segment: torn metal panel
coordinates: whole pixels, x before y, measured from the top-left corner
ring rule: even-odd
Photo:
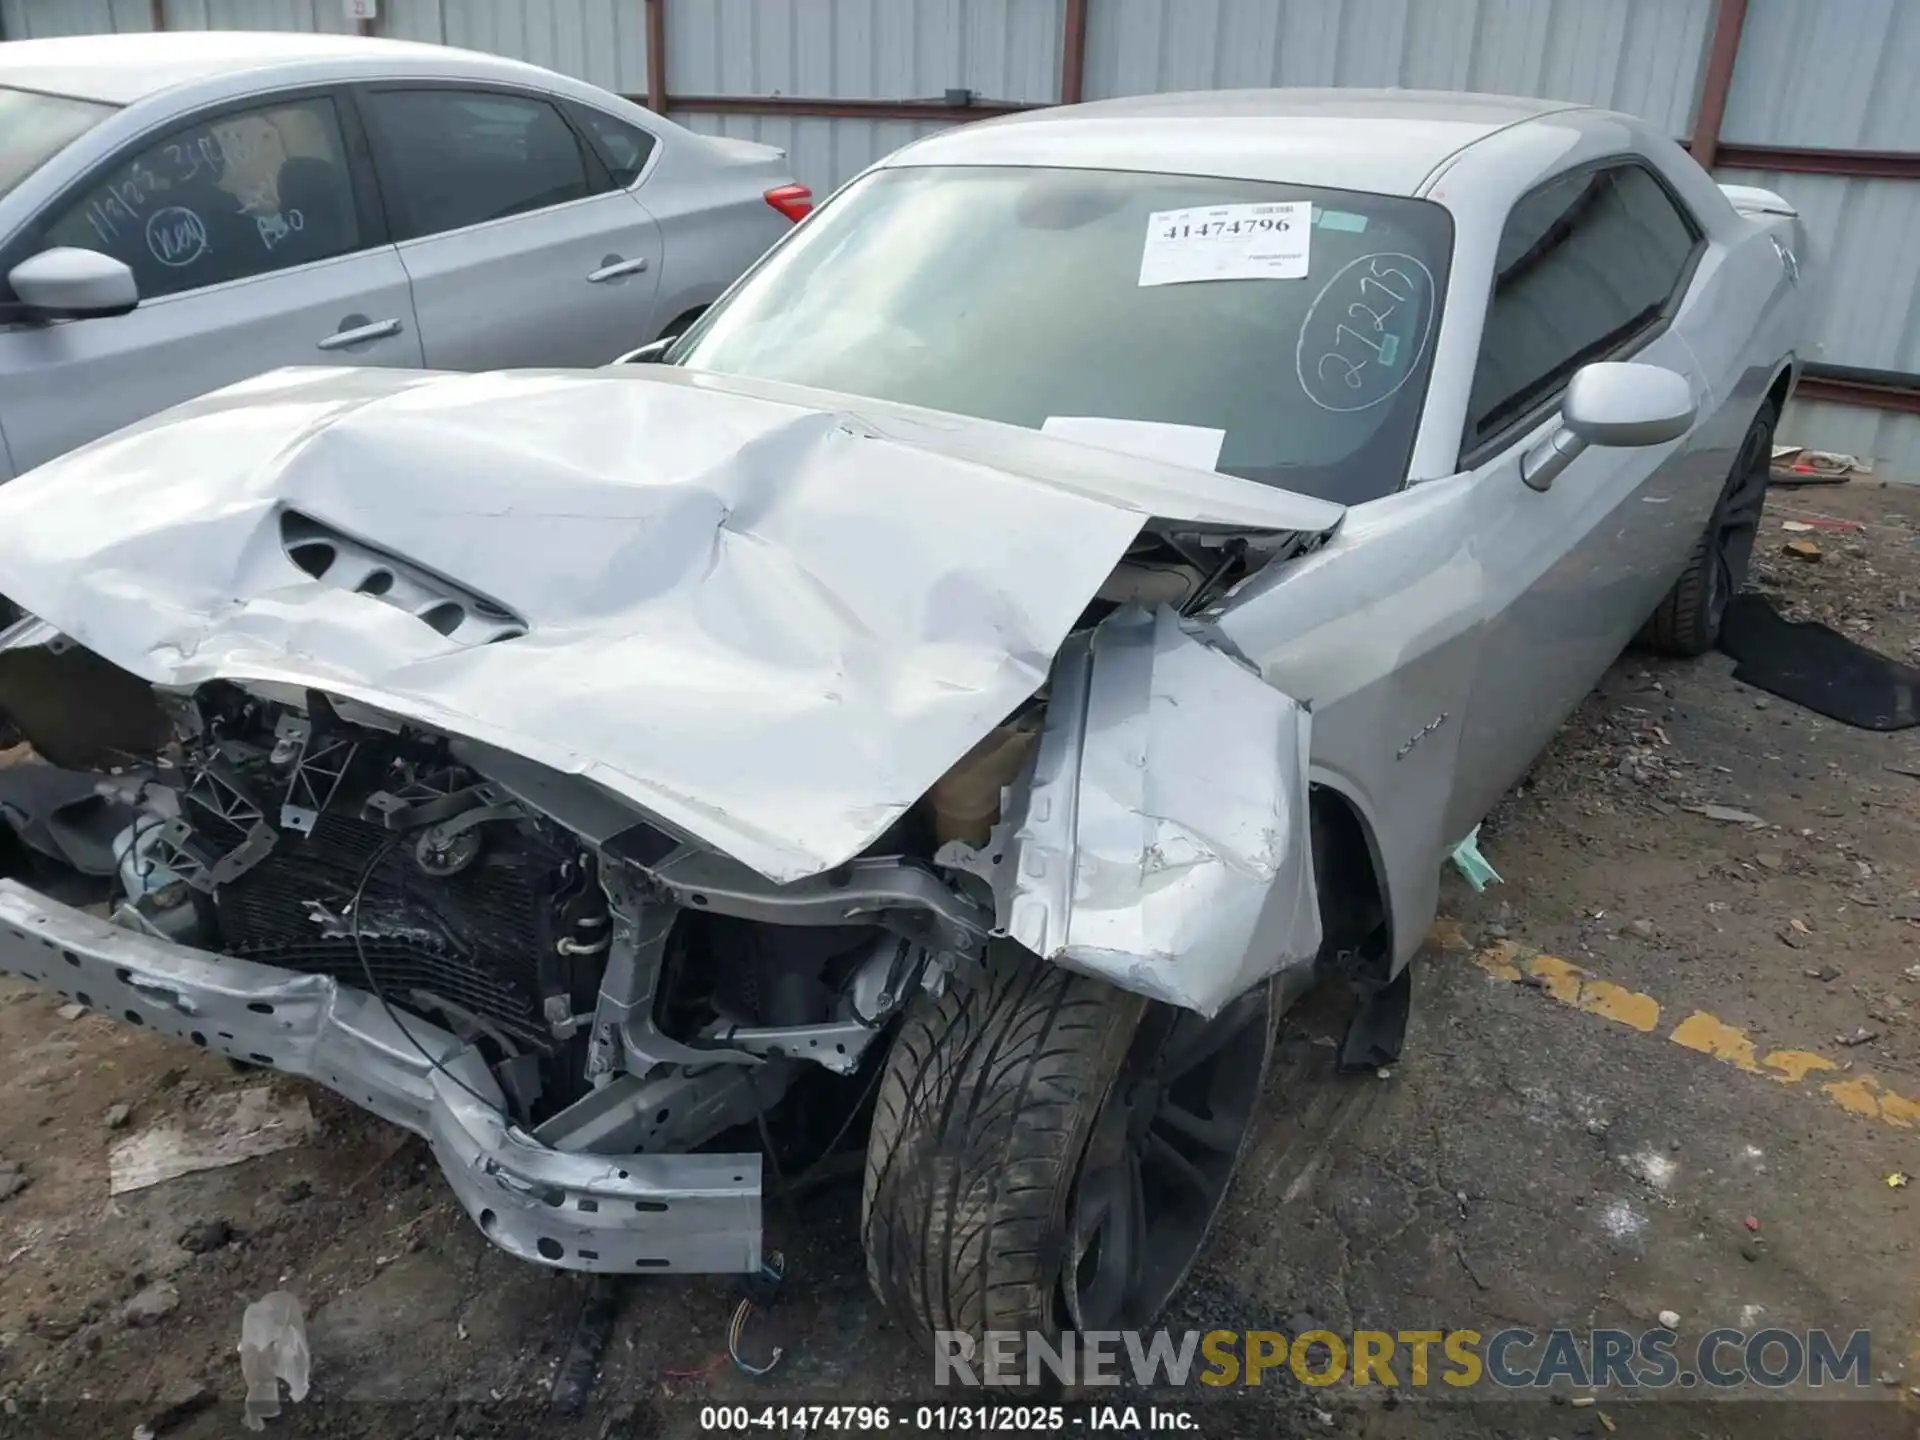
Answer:
[[[0,489],[0,590],[115,666],[158,685],[190,687],[218,677],[294,695],[309,687],[578,776],[779,882],[819,873],[858,854],[1043,682],[1057,648],[1148,518],[1316,534],[1338,523],[1340,507],[1241,480],[1113,454],[1033,432],[845,398],[633,367],[610,371],[448,375],[353,369],[280,371],[205,397],[59,459]]]
[[[1012,937],[1035,953],[1134,991],[1210,1015],[1256,982],[1290,964],[1311,962],[1320,942],[1308,816],[1308,711],[1235,660],[1205,644],[1165,607],[1153,613],[1130,608],[1068,644],[1056,665],[1048,717],[1025,794],[1016,803],[1002,883],[1002,924]]]

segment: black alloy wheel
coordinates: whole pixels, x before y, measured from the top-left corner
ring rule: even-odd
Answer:
[[[1262,984],[1211,1018],[1160,1004],[1147,1009],[1095,1124],[1082,1160],[1071,1211],[1068,1261],[1062,1275],[1063,1300],[1073,1326],[1081,1331],[1142,1328],[1158,1315],[1201,1252],[1225,1197],[1253,1121],[1272,1051],[1275,986]]]

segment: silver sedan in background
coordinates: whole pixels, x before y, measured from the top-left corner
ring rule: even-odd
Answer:
[[[517,61],[441,47],[352,37],[289,34],[175,33],[0,43],[0,481],[160,409],[278,366],[322,363],[461,370],[603,364],[636,345],[684,327],[812,204],[775,147],[695,134],[597,87]]]

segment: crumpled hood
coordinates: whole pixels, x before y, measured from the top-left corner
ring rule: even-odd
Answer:
[[[589,779],[780,882],[826,870],[860,852],[1042,682],[1069,629],[1149,517],[1314,532],[1337,523],[1340,507],[1245,482],[1105,452],[1023,430],[812,392],[636,367],[466,376],[351,368],[279,371],[171,410],[0,486],[0,591],[107,659],[153,683],[185,687],[218,678],[320,688]]]

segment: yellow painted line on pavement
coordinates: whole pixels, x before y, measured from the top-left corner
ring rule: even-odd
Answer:
[[[1660,1007],[1655,998],[1588,975],[1582,968],[1555,956],[1528,953],[1509,941],[1501,941],[1476,953],[1475,962],[1491,976],[1515,983],[1531,979],[1552,998],[1561,1003],[1647,1034],[1659,1026]]]
[[[1747,1032],[1704,1010],[1693,1010],[1666,1032],[1668,1041],[1736,1068],[1792,1087],[1806,1086],[1846,1112],[1906,1129],[1920,1128],[1920,1102],[1891,1088],[1873,1074],[1809,1049],[1774,1049],[1762,1054]],[[1662,1030],[1662,1006],[1653,996],[1595,977],[1583,968],[1559,957],[1531,952],[1510,941],[1498,941],[1473,953],[1474,963],[1495,980],[1534,985],[1558,1003],[1644,1034]],[[1455,922],[1439,921],[1428,938],[1442,950],[1466,950],[1465,938]]]

